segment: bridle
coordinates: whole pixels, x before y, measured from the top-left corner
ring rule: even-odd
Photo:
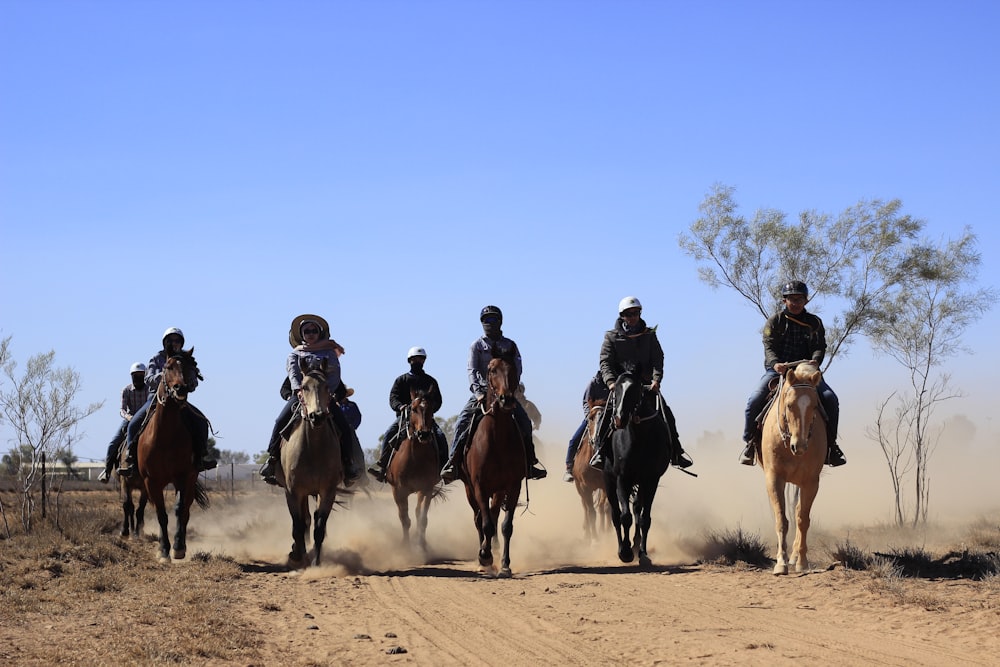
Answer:
[[[818,404],[818,391],[814,385],[807,383],[797,383],[786,386],[786,378],[782,376],[779,383],[778,392],[779,399],[778,406],[778,427],[784,446],[790,446],[791,434],[788,426],[787,405],[783,395],[786,390],[805,389],[812,390],[816,395],[816,401]],[[808,426],[806,441],[810,439],[818,410],[814,410]]]

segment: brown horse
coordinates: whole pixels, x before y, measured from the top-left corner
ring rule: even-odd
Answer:
[[[588,400],[589,409],[586,428],[574,458],[572,474],[577,492],[580,496],[584,511],[584,521],[583,528],[586,537],[592,541],[597,538],[598,518],[600,516],[600,528],[606,531],[611,525],[610,513],[603,473],[589,464],[595,450],[596,430],[607,399]]]
[[[411,521],[409,516],[408,496],[417,493],[415,510],[417,541],[421,550],[426,553],[427,549],[426,538],[427,516],[430,502],[442,492],[440,473],[441,464],[438,460],[437,445],[433,428],[433,413],[425,391],[412,392],[404,438],[392,456],[386,472],[386,482],[391,485],[394,500],[397,506],[399,519],[403,529],[403,543],[409,547]]]
[[[483,415],[472,437],[459,473],[465,484],[468,500],[472,508],[480,542],[479,561],[483,567],[493,567],[492,542],[496,536],[500,510],[506,511],[501,529],[504,540],[501,568],[497,574],[501,577],[511,577],[509,549],[513,528],[513,514],[518,502],[522,480],[526,475],[527,463],[524,444],[513,414],[517,404],[513,393],[517,386],[516,369],[513,360],[495,356],[489,363],[487,372],[488,390],[483,409]]]
[[[329,415],[331,399],[326,376],[327,360],[323,359],[317,366],[311,368],[305,359],[300,359],[300,366],[303,375],[300,408],[302,418],[281,448],[280,463],[276,470],[276,479],[285,489],[286,502],[292,521],[293,544],[288,557],[288,564],[293,567],[307,566],[305,537],[310,525],[310,497],[317,497],[316,509],[312,516],[315,563],[320,566],[322,546],[326,536],[328,519],[334,505],[343,475],[340,452],[340,437]]]
[[[198,482],[198,470],[195,463],[191,436],[184,422],[181,410],[190,409],[187,405],[188,388],[200,374],[191,348],[170,357],[165,364],[156,393],[151,415],[137,442],[137,467],[150,501],[155,507],[160,529],[159,544],[159,560],[168,562],[171,558],[167,512],[164,497],[164,488],[171,483],[177,494],[175,513],[177,520],[172,553],[174,559],[183,559],[186,555],[186,538],[191,504],[196,501],[203,508],[207,507],[208,501],[203,488]]]
[[[123,520],[120,536],[124,537],[141,535],[144,527],[144,514],[148,498],[143,480],[137,476],[123,476],[116,471],[120,468],[126,466],[127,448],[123,446],[120,451],[118,465],[114,466],[114,473],[119,482],[120,494],[122,498]],[[138,505],[134,503],[133,497],[135,492],[139,492]]]
[[[807,535],[810,524],[810,511],[818,491],[820,474],[827,456],[827,435],[817,388],[822,378],[820,370],[811,364],[799,362],[789,369],[781,380],[775,398],[764,419],[758,455],[766,477],[766,484],[775,520],[778,543],[774,574],[788,574],[787,543],[788,520],[786,516],[785,484],[796,484],[800,492],[796,512],[796,533],[792,551],[796,572],[808,570],[807,547]]]

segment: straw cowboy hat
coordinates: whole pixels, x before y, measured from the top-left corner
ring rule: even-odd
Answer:
[[[318,325],[320,329],[320,334],[319,339],[322,340],[329,338],[330,331],[329,326],[326,320],[318,315],[310,314],[302,314],[293,319],[289,332],[289,344],[294,348],[303,343],[300,331],[303,325],[308,322],[314,323]]]

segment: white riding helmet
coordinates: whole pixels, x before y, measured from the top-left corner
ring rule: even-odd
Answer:
[[[642,309],[642,306],[637,297],[631,296],[627,296],[620,301],[618,309],[619,315],[626,310],[634,308]]]
[[[166,329],[162,337],[161,342],[165,340],[168,336],[173,335],[178,335],[182,340],[182,346],[184,342],[184,335],[181,329],[175,327],[171,327]]]
[[[130,369],[130,373],[141,372],[145,373],[146,369],[146,365],[140,362],[136,362],[131,365]]]
[[[407,360],[413,357],[417,357],[418,356],[426,358],[427,354],[424,348],[415,346],[409,349],[407,353]]]

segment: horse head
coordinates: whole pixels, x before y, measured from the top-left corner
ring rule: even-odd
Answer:
[[[167,359],[161,377],[161,383],[167,395],[175,400],[182,401],[186,400],[187,394],[197,386],[197,380],[203,379],[198,369],[196,360],[193,355],[194,349],[193,347],[188,350],[181,350]]]
[[[637,417],[638,409],[643,397],[644,391],[637,368],[631,364],[626,364],[615,382],[613,395],[612,412],[615,428],[622,428],[631,420]]]
[[[411,401],[409,412],[407,431],[408,437],[415,437],[419,442],[426,443],[433,440],[433,413],[425,391],[420,390],[411,392]]]
[[[816,366],[806,363],[798,363],[786,372],[782,385],[779,404],[778,423],[782,439],[794,455],[801,455],[807,450],[813,426],[820,408],[820,402],[817,388],[822,378],[822,373]]]
[[[515,393],[518,382],[516,375],[516,366],[512,355],[500,354],[494,349],[493,356],[487,367],[487,377],[488,387],[487,402],[490,410],[495,406],[505,412],[512,412],[517,404]]]
[[[310,363],[306,358],[300,358],[299,365],[303,378],[300,393],[300,409],[303,419],[307,420],[311,426],[315,426],[328,417],[331,397],[327,381],[327,361],[324,357],[318,362]]]

